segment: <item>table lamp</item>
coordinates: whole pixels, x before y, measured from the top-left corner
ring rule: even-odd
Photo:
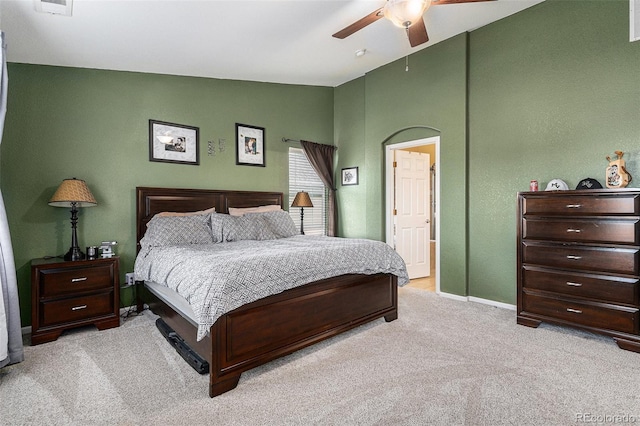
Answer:
[[[312,202],[308,193],[303,191],[297,193],[290,207],[300,207],[301,229],[301,234],[304,235],[303,222],[303,213],[304,207],[313,207]]]
[[[71,261],[83,260],[86,256],[80,249],[77,238],[78,207],[92,207],[98,204],[84,180],[72,178],[70,179],[64,179],[48,203],[50,206],[71,208],[71,217],[72,239],[71,247],[64,257],[64,260]]]

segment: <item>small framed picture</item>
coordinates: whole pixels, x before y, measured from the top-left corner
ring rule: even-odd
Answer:
[[[258,166],[265,167],[265,128],[236,123],[236,164],[241,165]]]
[[[164,162],[183,164],[199,165],[199,128],[195,127],[153,120],[149,120],[149,161]]]
[[[341,174],[342,178],[341,178],[343,186],[350,185],[358,185],[359,181],[358,172],[358,167],[351,167],[349,168],[343,168]]]

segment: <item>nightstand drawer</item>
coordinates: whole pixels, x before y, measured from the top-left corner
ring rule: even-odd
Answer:
[[[638,275],[638,248],[595,247],[576,245],[558,245],[524,242],[522,250],[523,262],[532,264],[577,270],[606,271],[632,275]]]
[[[525,312],[536,314],[569,322],[584,326],[618,331],[626,333],[638,334],[638,308],[633,308],[615,307],[611,305],[583,303],[566,299],[561,299],[549,298],[525,293],[523,296],[523,306]]]
[[[640,202],[638,194],[596,194],[592,195],[570,195],[553,197],[539,196],[533,196],[525,198],[522,205],[522,215],[541,214],[565,214],[573,216],[576,215],[601,215],[605,214],[620,215],[633,215],[640,210]]]
[[[44,327],[57,324],[78,321],[103,315],[113,314],[114,310],[113,301],[113,293],[107,293],[48,302],[42,303],[42,320],[40,325]]]
[[[629,305],[638,305],[638,278],[629,278],[594,274],[572,273],[525,266],[523,272],[523,288],[558,293],[566,295],[597,300],[612,303],[619,303]]]
[[[41,297],[50,298],[70,294],[77,294],[82,292],[109,288],[113,287],[113,278],[114,270],[113,265],[105,265],[76,268],[70,268],[59,270],[45,270],[41,271],[40,283],[41,287],[40,292]]]
[[[120,289],[119,282],[119,258],[115,256],[111,258],[102,258],[93,260],[63,261],[57,258],[32,259],[31,263],[32,293],[32,323],[31,344],[36,345],[56,340],[64,331],[73,328],[92,324],[100,330],[119,326]]]
[[[628,244],[638,244],[638,239],[640,234],[638,231],[640,222],[637,218],[631,219],[605,220],[586,220],[564,219],[532,218],[524,218],[522,225],[522,238],[544,240],[551,240],[585,242],[598,242]]]

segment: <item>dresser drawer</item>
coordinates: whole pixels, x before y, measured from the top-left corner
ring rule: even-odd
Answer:
[[[588,242],[604,242],[624,244],[639,244],[639,225],[640,221],[636,218],[630,219],[595,219],[591,220],[536,218],[527,217],[522,219],[522,238],[531,239]]]
[[[634,275],[638,275],[638,248],[630,248],[594,247],[575,245],[562,245],[540,244],[525,241],[523,244],[522,259],[524,263],[576,270],[603,271]]]
[[[40,292],[41,297],[48,298],[94,290],[105,289],[113,287],[113,277],[114,273],[112,265],[105,264],[98,266],[91,266],[58,270],[53,269],[40,271],[41,276],[39,282],[41,287]]]
[[[537,214],[557,214],[580,215],[600,215],[604,214],[621,215],[627,214],[628,215],[638,214],[640,210],[639,194],[618,194],[607,195],[605,194],[591,195],[575,195],[527,197],[522,200],[522,215]]]
[[[620,332],[638,334],[638,308],[616,307],[612,305],[596,304],[592,304],[575,301],[569,299],[553,298],[530,294],[525,292],[522,297],[523,301],[523,307],[525,312],[550,317],[584,326],[618,331]]]
[[[638,305],[638,278],[628,278],[593,274],[571,273],[524,266],[522,271],[523,287],[529,289],[553,292],[576,297],[595,299],[609,303],[617,303],[629,305]]]
[[[42,327],[63,323],[73,322],[108,314],[114,315],[113,296],[113,292],[98,294],[88,296],[71,298],[42,303],[41,311],[42,317],[40,325]]]

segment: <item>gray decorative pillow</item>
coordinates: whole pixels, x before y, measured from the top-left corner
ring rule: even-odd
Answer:
[[[245,214],[246,217],[251,217],[260,216],[264,221],[268,229],[278,238],[284,238],[298,235],[299,232],[294,223],[290,215],[287,211],[281,210],[279,211],[275,211],[260,213],[253,213]]]
[[[149,221],[145,235],[141,241],[141,246],[164,246],[194,244],[209,244],[213,242],[210,227],[209,214],[203,215],[181,216],[155,216]]]
[[[277,237],[270,229],[264,219],[258,214],[253,215],[233,216],[215,213],[211,215],[211,229],[214,242],[230,242],[244,240],[261,240],[276,239]]]
[[[214,243],[224,242],[225,240],[223,236],[223,229],[229,228],[233,227],[233,221],[232,217],[226,214],[212,213],[210,217],[211,227],[212,239]]]

